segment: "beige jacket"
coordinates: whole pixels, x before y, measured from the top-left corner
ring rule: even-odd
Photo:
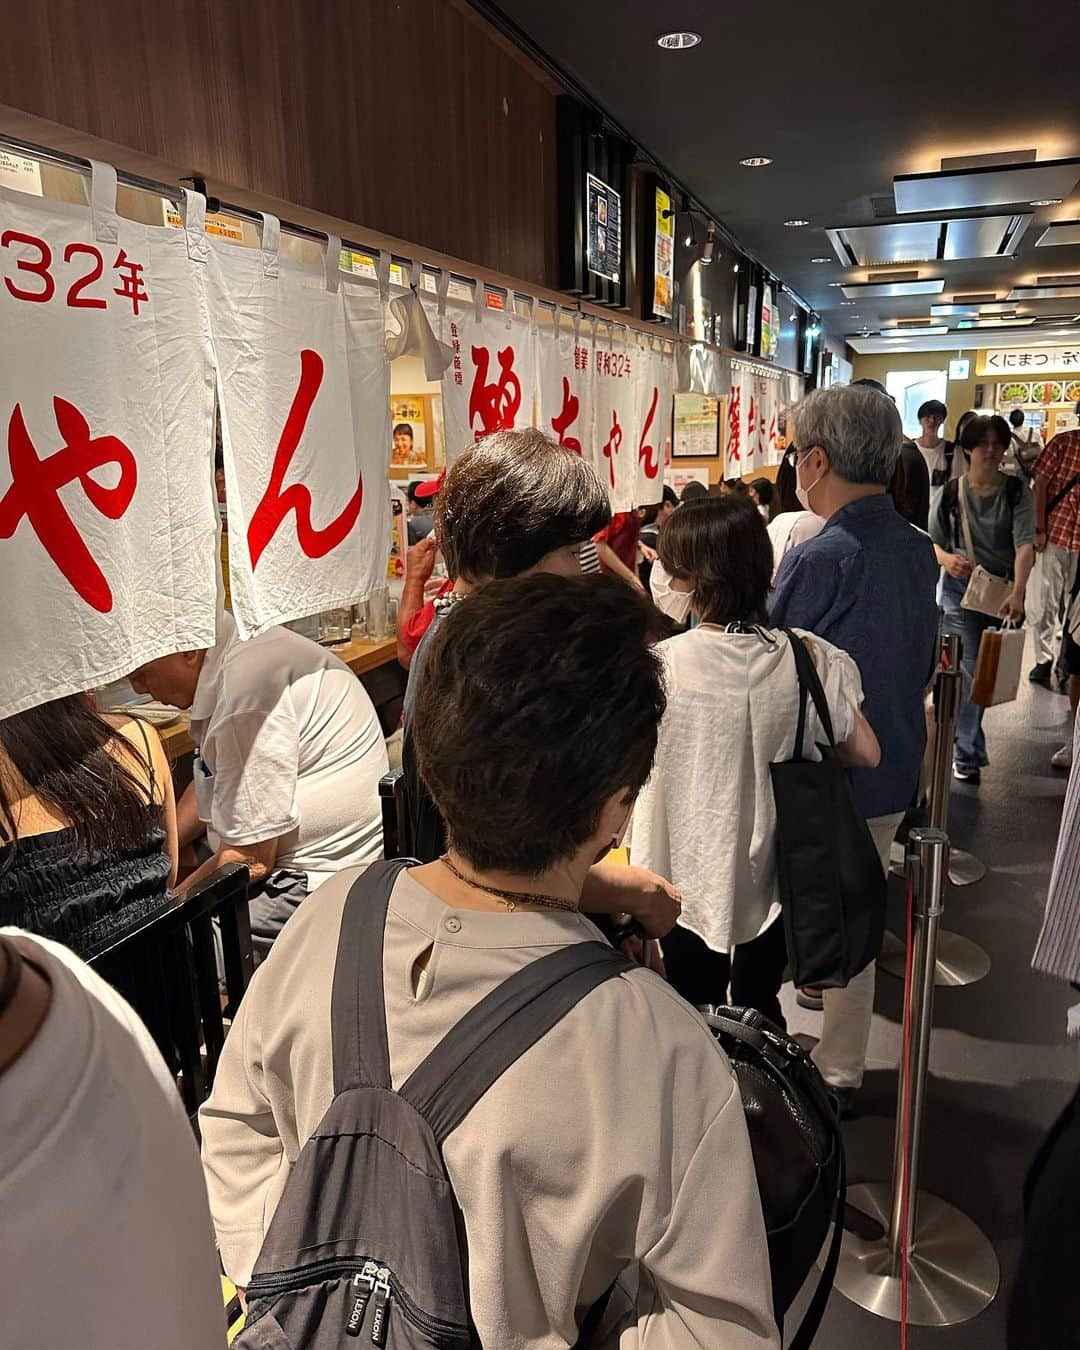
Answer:
[[[444,1160],[468,1229],[470,1311],[487,1350],[558,1350],[575,1342],[577,1318],[620,1276],[601,1343],[622,1350],[778,1350],[762,1215],[742,1107],[729,1064],[696,1014],[659,977],[642,969],[601,985],[501,1077],[445,1143]],[[332,1098],[330,1015],[332,980],[342,912],[355,868],[330,880],[298,908],[254,977],[223,1051],[212,1095],[199,1114],[210,1203],[225,1270],[245,1286],[292,1165]],[[399,1087],[454,1022],[517,968],[559,947],[598,936],[581,915],[553,912],[482,913],[449,908],[406,873],[395,883],[385,934],[384,979],[392,1082]],[[423,978],[415,972],[430,952]]]

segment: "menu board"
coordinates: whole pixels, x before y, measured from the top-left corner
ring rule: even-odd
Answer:
[[[39,161],[0,149],[0,186],[25,192],[38,196],[42,196],[42,187]]]
[[[655,231],[652,310],[655,317],[672,319],[674,256],[674,234],[675,218],[670,194],[658,186],[655,190]]]
[[[205,233],[238,242],[242,242],[244,238],[243,222],[237,218],[218,213],[207,212],[205,216]],[[171,201],[164,198],[162,203],[164,223],[171,228],[182,229],[183,222],[180,213]]]
[[[1036,405],[1049,405],[1063,403],[1073,403],[1080,399],[1080,380],[1052,380],[1014,381],[997,385],[997,407]]]
[[[763,286],[762,296],[761,319],[761,356],[769,360],[773,359],[778,338],[778,328],[776,324],[777,312],[775,305],[771,286],[767,283]]]
[[[719,399],[715,396],[686,393],[677,393],[674,398],[674,431],[672,447],[672,459],[717,457],[720,452],[719,429]]]
[[[616,283],[621,279],[621,201],[618,192],[591,174],[587,174],[586,183],[587,266],[590,272]]]

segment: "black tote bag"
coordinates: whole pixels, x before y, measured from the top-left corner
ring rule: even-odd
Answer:
[[[779,888],[791,974],[796,987],[829,988],[844,987],[878,956],[884,932],[887,881],[868,825],[856,806],[848,775],[838,760],[830,713],[818,673],[804,642],[785,628],[794,655],[799,686],[799,710],[794,758],[770,765],[777,816],[777,853]],[[823,758],[817,763],[803,757],[808,698],[812,698],[829,744],[817,746]]]

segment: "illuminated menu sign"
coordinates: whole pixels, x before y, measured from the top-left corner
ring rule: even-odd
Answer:
[[[663,189],[658,186],[655,190],[655,232],[652,311],[655,317],[671,320],[672,316],[674,257],[674,229],[675,221],[671,196]]]
[[[586,184],[587,268],[592,273],[617,284],[621,276],[621,198],[615,190],[593,175],[588,173]]]
[[[1045,371],[1064,372],[1080,371],[1080,343],[1072,346],[1052,346],[1023,349],[988,349],[979,354],[978,375],[1024,374],[1031,377]]]

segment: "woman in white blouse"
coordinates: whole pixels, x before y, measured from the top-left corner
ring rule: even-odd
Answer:
[[[631,843],[634,861],[669,878],[682,892],[681,922],[662,943],[670,982],[689,1001],[699,1006],[729,1002],[754,1007],[782,1025],[778,996],[786,960],[776,866],[776,817],[769,765],[793,757],[799,698],[794,659],[786,634],[769,626],[766,606],[773,566],[772,550],[764,522],[750,500],[733,496],[688,503],[675,513],[660,535],[660,556],[674,590],[687,594],[700,625],[661,644],[668,700],[652,774],[636,803]],[[799,634],[811,651],[826,693],[841,758],[848,766],[876,766],[881,754],[873,731],[859,710],[863,696],[859,671],[849,655],[814,636]],[[807,719],[806,754],[825,737],[811,703]]]

